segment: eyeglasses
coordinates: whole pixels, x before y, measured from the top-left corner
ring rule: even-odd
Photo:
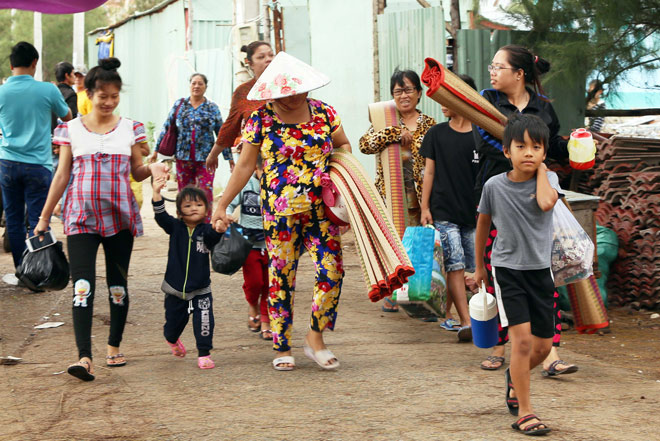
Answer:
[[[487,69],[489,73],[495,72],[496,73],[503,69],[518,70],[518,69],[510,67],[505,67],[497,65],[492,65],[492,64],[487,66]]]
[[[406,95],[410,95],[417,91],[417,89],[413,87],[408,87],[400,89],[395,89],[391,92],[394,97],[398,97],[401,96],[405,91]]]

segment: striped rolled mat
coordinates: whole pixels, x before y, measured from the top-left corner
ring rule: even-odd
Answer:
[[[609,326],[609,320],[596,279],[592,274],[587,278],[566,286],[571,307],[576,330],[581,334],[585,333],[592,334],[598,330]]]
[[[373,303],[392,294],[394,290],[403,286],[415,272],[389,215],[379,194],[358,160],[352,154],[337,148],[331,156],[329,164],[329,176],[343,198],[356,239],[356,246],[366,282],[369,288],[368,296]]]
[[[507,120],[505,116],[475,90],[433,58],[426,58],[424,70],[421,77],[422,82],[428,87],[427,93],[429,97],[460,115],[466,118],[492,135],[501,140]]]
[[[408,202],[403,173],[403,163],[400,143],[392,143],[378,154],[383,172],[383,178],[385,189],[385,198],[386,206],[390,214],[394,227],[399,234],[399,238],[403,238],[408,221]],[[399,127],[399,115],[394,100],[380,102],[373,103],[368,106],[370,120],[375,131],[379,131],[389,127]]]

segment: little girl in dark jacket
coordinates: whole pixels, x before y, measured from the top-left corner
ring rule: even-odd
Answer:
[[[164,336],[175,357],[185,357],[186,349],[179,338],[188,322],[190,313],[193,313],[193,326],[198,352],[198,366],[202,369],[212,369],[215,365],[210,356],[214,326],[211,289],[209,255],[214,246],[222,238],[222,233],[217,233],[205,220],[209,204],[203,191],[194,187],[187,187],[181,190],[176,199],[178,220],[167,213],[160,192],[166,183],[164,179],[153,181],[153,206],[157,223],[170,236],[167,267],[161,288],[165,294],[165,315]]]

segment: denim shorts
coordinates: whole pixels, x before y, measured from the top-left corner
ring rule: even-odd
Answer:
[[[472,273],[475,269],[475,250],[474,246],[475,238],[475,228],[471,227],[461,226],[445,221],[436,221],[433,226],[440,232],[445,269],[448,272],[462,270]]]

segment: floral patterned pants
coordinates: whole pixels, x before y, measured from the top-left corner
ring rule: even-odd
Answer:
[[[335,323],[342,282],[344,273],[343,268],[339,228],[325,217],[323,206],[320,206],[309,211],[289,216],[264,214],[264,227],[269,258],[269,315],[275,351],[290,351],[290,344],[296,274],[298,264],[303,245],[308,251],[316,268],[311,312],[310,327],[313,331],[321,332],[327,329],[333,330]]]
[[[210,222],[213,205],[213,187],[214,173],[209,172],[206,167],[205,162],[199,161],[182,160],[176,159],[176,172],[178,191],[189,185],[193,185],[203,190],[207,198],[209,205],[209,209],[206,222]]]

